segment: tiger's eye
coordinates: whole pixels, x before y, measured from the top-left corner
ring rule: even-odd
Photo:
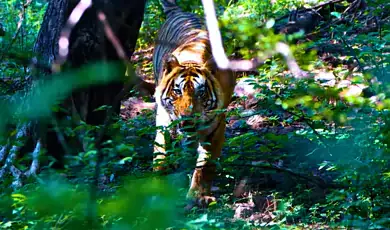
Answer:
[[[171,108],[173,107],[173,103],[172,100],[168,99],[170,98],[167,98],[163,99],[163,105],[170,109]]]
[[[202,97],[205,96],[205,89],[204,88],[200,88],[200,90],[199,88],[197,94]]]
[[[181,93],[181,89],[175,89],[173,90],[175,94],[180,96],[182,92]]]

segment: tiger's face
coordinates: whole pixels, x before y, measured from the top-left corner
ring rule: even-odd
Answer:
[[[216,81],[210,68],[205,65],[189,64],[180,64],[174,56],[171,56],[165,63],[163,77],[159,85],[161,92],[159,100],[161,104],[169,114],[171,120],[176,120],[180,119],[179,130],[185,126],[193,126],[195,119],[200,120],[203,124],[213,120],[215,116],[212,111],[221,107],[221,102],[223,99],[220,92],[219,83]]]

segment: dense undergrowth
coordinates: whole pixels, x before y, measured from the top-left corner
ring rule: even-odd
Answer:
[[[390,229],[390,217],[389,124],[390,94],[387,79],[389,72],[389,16],[384,13],[390,7],[386,1],[370,1],[365,9],[352,15],[334,9],[309,39],[298,33],[286,36],[273,32],[277,19],[287,14],[289,10],[307,5],[302,1],[285,0],[276,2],[243,0],[233,1],[216,1],[225,48],[228,54],[237,58],[249,58],[269,52],[277,41],[288,41],[299,65],[312,74],[312,78],[304,80],[293,80],[280,54],[270,58],[254,72],[240,74],[255,89],[255,93],[238,98],[229,109],[227,139],[219,166],[215,186],[219,201],[205,210],[194,209],[187,213],[182,212],[189,171],[156,178],[151,173],[152,142],[155,131],[153,111],[144,111],[141,116],[125,119],[119,118],[108,130],[112,140],[103,143],[104,158],[95,203],[88,183],[92,183],[97,151],[93,144],[97,127],[84,124],[79,127],[62,131],[67,135],[78,135],[81,130],[86,130],[85,139],[89,144],[87,150],[69,158],[67,168],[61,172],[54,172],[45,165],[39,175],[15,191],[10,188],[11,180],[0,181],[0,229],[96,229],[101,227],[111,229],[258,229],[331,229],[335,228],[370,229]],[[27,8],[20,32],[16,34],[19,1],[9,0],[0,3],[0,21],[7,34],[1,38],[0,78],[17,78],[27,75],[25,59],[31,56],[31,52],[45,8],[44,1],[35,1]],[[75,75],[68,81],[49,82],[43,94],[35,94],[28,98],[33,108],[18,108],[19,101],[4,105],[0,120],[0,132],[4,131],[4,121],[15,115],[20,119],[32,119],[48,114],[47,108],[58,102],[53,93],[56,84],[84,84]],[[158,0],[148,1],[147,9],[137,44],[138,51],[152,47],[155,35],[164,18]],[[179,2],[184,9],[202,14],[201,2]],[[152,67],[150,61],[134,63],[140,71],[150,78]],[[1,80],[1,96],[12,93],[10,81]],[[374,30],[365,31],[372,19],[377,25]],[[27,157],[18,161],[18,167],[26,167]],[[72,88],[62,87],[61,97],[67,95]],[[99,71],[94,66],[90,71]],[[99,220],[92,218],[97,213]]]

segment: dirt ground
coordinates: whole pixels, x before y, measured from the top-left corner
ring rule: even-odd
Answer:
[[[297,168],[297,160],[300,161],[297,157],[281,160],[276,157],[287,153],[294,156],[294,152],[298,152],[298,156],[311,151],[316,147],[304,139],[291,139],[284,148],[268,152],[258,153],[251,151],[239,150],[242,155],[246,165],[251,167],[236,165],[229,166],[235,173],[233,181],[226,178],[227,171],[219,171],[219,175],[215,180],[213,192],[217,197],[227,194],[231,194],[240,201],[230,205],[235,213],[234,218],[249,220],[269,221],[273,218],[272,212],[276,207],[276,202],[274,201],[270,191],[275,189],[286,192],[291,191],[298,181],[309,180],[298,173],[290,172],[288,168]],[[239,80],[235,89],[235,95],[234,99],[228,108],[228,111],[239,110],[243,117],[231,116],[227,118],[227,127],[225,135],[228,140],[246,133],[251,133],[259,137],[259,142],[255,143],[253,147],[258,149],[270,143],[265,136],[271,133],[277,135],[288,134],[300,129],[307,127],[303,122],[295,122],[288,124],[278,121],[285,120],[292,116],[286,112],[281,111],[272,111],[268,114],[255,114],[258,109],[258,100],[253,97],[256,92],[253,87],[243,80]],[[122,119],[127,120],[135,118],[151,112],[154,113],[155,105],[153,97],[149,95],[141,97],[130,97],[122,102],[121,115]],[[310,166],[311,174],[319,176],[307,187],[315,188],[311,199],[318,199],[324,196],[325,192],[325,188],[321,188],[318,184],[325,184],[324,180],[326,176],[319,175],[314,163],[312,168]],[[152,82],[150,72],[144,71],[139,67],[151,60],[150,55],[151,49],[142,53],[145,55],[142,60],[136,59],[140,64],[137,70],[137,74],[145,80]],[[273,112],[277,112],[280,120],[272,122],[269,118]],[[230,150],[225,146],[222,158],[229,156]],[[153,126],[155,121],[153,119],[146,121],[147,125]],[[263,173],[264,170],[274,170],[272,174]],[[153,142],[153,138],[147,141]],[[225,184],[231,184],[228,188]],[[139,51],[135,56],[140,55]]]

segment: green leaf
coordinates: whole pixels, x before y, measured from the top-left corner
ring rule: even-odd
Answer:
[[[264,145],[261,145],[260,148],[259,148],[262,153],[269,152],[271,152],[271,149]]]
[[[390,40],[390,33],[389,33],[387,34],[382,38],[386,41],[389,42]]]
[[[236,154],[234,155],[233,155],[229,157],[225,160],[224,161],[228,163],[234,162],[234,161],[238,159],[241,155],[237,154]]]
[[[113,106],[104,105],[102,106],[101,106],[98,108],[94,110],[94,112],[99,111],[107,110],[111,108]]]
[[[122,159],[117,163],[120,164],[125,164],[127,162],[131,163],[130,162],[132,161],[133,157],[126,157]]]
[[[339,19],[341,18],[342,14],[338,12],[332,12],[330,13],[333,17],[334,16]]]

